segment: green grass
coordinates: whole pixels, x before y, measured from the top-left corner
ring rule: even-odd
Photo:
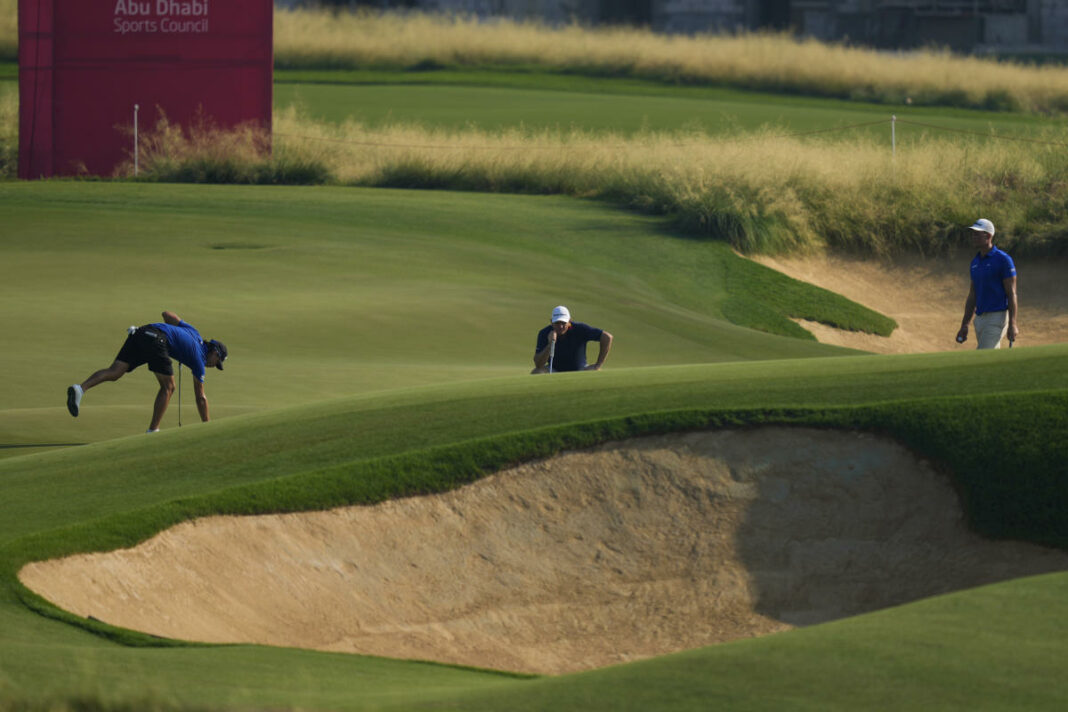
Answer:
[[[620,207],[671,217],[678,229],[694,236],[725,240],[743,252],[789,252],[803,246],[883,255],[945,252],[947,246],[964,243],[963,230],[979,214],[996,215],[1001,246],[1019,255],[1050,255],[1064,251],[1064,127],[1050,119],[1002,113],[925,109],[896,110],[896,154],[891,151],[890,110],[869,104],[782,97],[720,89],[664,86],[625,80],[551,80],[551,89],[538,89],[539,74],[515,74],[511,85],[489,72],[464,73],[445,71],[441,80],[432,73],[341,73],[337,83],[278,85],[278,102],[298,102],[308,119],[281,118],[275,140],[286,150],[314,152],[339,180],[370,186],[593,196]],[[758,310],[740,308],[731,313],[741,315],[760,321]],[[304,73],[297,77],[326,79],[326,73]]]
[[[885,139],[889,147],[891,115],[959,131],[964,130],[1027,138],[1056,125],[1056,120],[1041,116],[988,111],[912,107],[766,93],[719,87],[675,85],[647,80],[591,77],[536,71],[447,70],[423,72],[277,70],[275,74],[275,103],[278,108],[294,104],[304,107],[314,119],[339,122],[349,118],[374,126],[407,123],[457,130],[472,126],[491,131],[522,125],[534,130],[561,127],[627,135],[644,131],[700,130],[711,135],[736,134],[772,125],[786,134],[819,131],[879,121],[885,124],[844,130],[847,135],[864,134]],[[899,124],[898,137],[902,147],[940,133],[935,129]]]
[[[514,377],[370,395],[228,419],[210,427],[173,430],[151,440],[142,436],[0,462],[6,497],[0,507],[0,567],[9,576],[23,560],[82,550],[126,546],[179,519],[210,512],[254,512],[312,508],[448,489],[511,461],[643,432],[781,422],[864,429],[891,434],[954,473],[981,527],[1014,522],[1023,528],[995,533],[1068,542],[1062,516],[1066,489],[1059,475],[1068,445],[1050,435],[1064,430],[1068,401],[1067,346],[988,353],[975,352],[904,357],[860,357],[623,370],[549,378]],[[137,693],[179,704],[297,706],[339,709],[407,709],[430,701],[447,709],[498,709],[510,700],[520,709],[550,709],[577,703],[589,709],[704,709],[709,697],[745,709],[791,705],[852,710],[900,685],[900,674],[915,674],[905,695],[887,698],[890,709],[907,709],[918,700],[996,708],[1019,699],[1032,709],[1056,709],[1067,693],[1049,668],[1067,652],[1065,574],[990,587],[784,635],[693,651],[629,666],[552,679],[518,680],[471,671],[362,658],[242,647],[142,650],[120,647],[20,611],[9,587],[0,608],[0,669],[18,671],[17,695],[64,697],[116,681],[132,668],[152,684],[131,686]],[[992,395],[956,397],[978,371],[1001,388]],[[51,680],[52,666],[75,658],[77,675]],[[139,646],[162,642],[81,623]],[[1043,520],[1030,507],[1012,508],[1028,501],[1048,504]],[[286,668],[289,677],[266,684],[273,665]],[[819,690],[839,677],[845,682],[831,694]],[[984,447],[1003,456],[975,459]],[[228,690],[211,681],[229,679]],[[1001,507],[991,514],[983,502]]]
[[[857,355],[800,338],[786,315],[816,317],[855,328],[887,330],[885,318],[742,261],[721,244],[684,239],[655,220],[568,198],[333,188],[267,188],[54,182],[0,185],[0,318],[6,327],[0,417],[0,711],[178,709],[482,710],[1063,709],[1068,702],[1059,662],[1068,656],[1068,573],[1012,581],[829,624],[576,675],[534,679],[432,664],[254,646],[180,646],[72,619],[19,588],[11,577],[22,561],[64,553],[129,545],[177,521],[202,514],[310,509],[448,489],[509,463],[606,440],[659,431],[783,423],[866,430],[893,436],[953,477],[972,525],[985,534],[1067,546],[1068,345],[891,357]],[[231,347],[226,372],[208,374],[214,423],[197,426],[187,384],[183,429],[176,429],[174,402],[159,436],[141,436],[155,386],[144,369],[89,393],[78,420],[64,411],[63,388],[111,360],[129,324],[155,320],[168,307]],[[528,377],[534,334],[559,302],[617,336],[607,369],[599,373]],[[593,126],[612,114],[606,104],[584,114]],[[344,86],[315,100],[323,108],[353,88]],[[602,90],[567,89],[595,106]],[[517,87],[512,100],[538,95],[532,87]]]
[[[893,322],[846,300],[741,260],[722,245],[683,239],[666,232],[659,221],[565,198],[326,188],[256,188],[63,182],[0,184],[6,234],[0,262],[0,311],[13,338],[0,356],[0,368],[21,374],[9,387],[0,416],[0,456],[19,454],[25,446],[87,442],[142,430],[155,386],[145,369],[90,392],[81,418],[62,417],[64,387],[111,363],[129,325],[157,321],[168,307],[231,348],[230,370],[209,374],[207,388],[214,414],[224,416],[380,389],[526,373],[531,368],[535,335],[557,303],[568,303],[577,319],[606,328],[618,337],[608,367],[678,364],[823,355],[845,351],[786,337],[801,331],[785,314],[889,334]],[[761,306],[766,334],[732,324],[724,315],[738,302]],[[186,373],[185,423],[197,420]],[[785,292],[807,296],[791,304],[780,299]],[[172,408],[166,424],[175,426],[177,408]]]
[[[172,523],[198,514],[315,508],[449,488],[510,462],[603,440],[662,430],[784,422],[889,432],[958,476],[977,526],[990,533],[1062,542],[1063,463],[1068,346],[894,357],[847,356],[805,340],[773,337],[729,325],[709,315],[726,293],[729,271],[712,269],[716,246],[665,235],[656,222],[565,199],[313,188],[266,189],[61,182],[1,185],[5,217],[20,228],[3,245],[5,319],[23,338],[8,344],[9,407],[2,414],[6,437],[98,440],[86,447],[49,450],[0,460],[0,571],[0,698],[32,706],[85,698],[108,709],[141,704],[163,708],[442,709],[706,709],[710,699],[732,708],[815,707],[852,710],[894,690],[903,675],[913,676],[907,694],[885,698],[902,710],[921,700],[948,706],[995,707],[1023,699],[1030,708],[1057,709],[1065,694],[1049,667],[1066,653],[1067,638],[1045,636],[1065,621],[1064,576],[1013,582],[834,624],[579,675],[531,680],[435,665],[250,646],[159,648],[160,641],[93,625],[95,632],[144,647],[127,647],[57,619],[66,617],[11,584],[21,561],[72,551],[129,545]],[[156,309],[179,308],[211,333],[233,337],[227,372],[211,374],[208,391],[220,419],[208,426],[167,427],[158,437],[115,435],[140,432],[154,386],[143,372],[91,393],[79,420],[64,413],[62,387],[117,348],[128,313],[150,298]],[[616,331],[617,345],[605,372],[544,378],[524,376],[541,308],[558,300],[546,277],[576,277],[576,304]],[[979,373],[995,390],[970,397]],[[455,349],[457,329],[476,350]],[[597,279],[585,281],[574,263],[596,271]],[[997,610],[997,627],[976,624]],[[1001,457],[981,456],[992,441]],[[50,617],[32,614],[21,598]]]

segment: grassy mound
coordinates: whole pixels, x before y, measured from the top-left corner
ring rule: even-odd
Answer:
[[[1008,352],[838,359],[620,370],[594,382],[578,374],[551,379],[515,378],[400,391],[227,419],[208,428],[173,430],[154,440],[138,437],[0,462],[0,476],[6,485],[0,540],[7,603],[0,606],[6,630],[27,635],[44,625],[13,605],[15,595],[39,611],[127,644],[159,646],[165,642],[71,617],[18,588],[11,578],[21,562],[78,551],[128,546],[177,521],[204,514],[314,509],[450,489],[514,462],[600,442],[655,432],[784,423],[874,431],[895,437],[952,474],[972,525],[988,535],[1068,546],[1068,533],[1060,516],[1068,496],[1062,471],[1068,374],[1063,367],[1065,346]],[[1047,667],[1050,639],[1036,628],[1068,622],[1063,575],[1004,584],[758,641],[747,641],[581,675],[532,681],[487,676],[482,673],[368,659],[242,648],[179,648],[147,658],[132,649],[78,639],[79,656],[88,656],[96,676],[109,680],[123,659],[150,673],[163,697],[200,705],[235,699],[210,685],[193,695],[177,692],[185,675],[206,665],[223,665],[229,677],[254,685],[253,662],[267,656],[303,671],[290,683],[262,687],[253,699],[266,703],[357,708],[387,691],[401,708],[426,695],[448,708],[493,709],[517,695],[531,710],[597,695],[590,709],[615,709],[632,694],[663,709],[687,709],[725,674],[745,675],[722,689],[726,700],[766,706],[782,694],[848,710],[867,699],[866,686],[846,685],[831,696],[812,697],[811,679],[857,674],[883,688],[903,669],[930,664],[941,673],[913,681],[912,694],[973,700],[990,670],[978,661],[997,661],[998,675],[1039,676]],[[29,681],[42,682],[41,654],[52,660],[56,647],[46,644],[34,654],[8,640],[0,649],[0,661],[21,649]],[[344,699],[311,692],[309,685],[347,669],[361,680],[361,692],[344,684]],[[977,367],[1003,391],[981,396],[961,396]],[[999,622],[980,644],[963,635],[996,605]],[[761,684],[769,657],[801,672]],[[1038,707],[1050,705],[1065,692],[1047,682],[1032,693]],[[870,667],[871,654],[901,656],[896,665]],[[429,687],[400,692],[421,671]],[[45,639],[68,640],[75,633],[45,628]],[[623,673],[645,692],[612,684]],[[563,422],[559,408],[563,398],[573,403]],[[914,645],[939,651],[918,654]]]

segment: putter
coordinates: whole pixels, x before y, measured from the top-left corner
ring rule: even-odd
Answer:
[[[556,341],[554,340],[550,342],[550,350],[549,369],[549,373],[553,373],[553,362],[555,350]]]
[[[178,366],[178,410],[178,427],[182,427],[181,414],[181,407],[182,377],[181,375],[182,371],[181,367],[181,363],[179,361]]]

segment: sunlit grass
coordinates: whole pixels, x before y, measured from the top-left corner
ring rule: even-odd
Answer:
[[[1006,246],[1045,251],[1062,235],[1064,218],[1057,206],[1068,200],[1068,154],[1057,144],[1027,144],[1026,151],[1014,144],[983,145],[957,138],[929,139],[892,153],[887,145],[865,136],[827,141],[777,135],[767,132],[727,137],[693,133],[646,133],[633,136],[594,134],[576,130],[451,131],[413,126],[370,127],[353,121],[339,124],[312,121],[291,107],[275,116],[275,144],[291,153],[306,152],[325,163],[335,181],[360,185],[454,189],[496,192],[555,193],[598,198],[645,212],[668,215],[689,233],[727,239],[740,250],[762,252],[798,251],[827,245],[881,254],[905,251],[941,252],[961,238],[960,227],[981,214],[997,215]]]
[[[847,98],[896,104],[940,105],[1059,114],[1068,111],[1068,69],[1054,65],[1035,67],[957,55],[933,49],[903,53],[888,53],[794,38],[786,34],[663,35],[640,29],[617,27],[591,29],[579,26],[551,27],[534,22],[414,13],[335,13],[327,10],[275,8],[274,40],[277,67],[358,68],[363,67],[428,68],[448,66],[481,66],[535,67],[570,73],[635,77],[677,83],[721,84],[745,88]],[[0,0],[0,59],[15,60],[17,53],[17,0]]]
[[[14,177],[17,172],[18,148],[18,93],[12,92],[0,92],[0,178],[7,178]]]
[[[244,124],[231,129],[221,129],[202,118],[189,127],[171,123],[165,116],[160,116],[152,130],[144,132],[140,141],[139,164],[136,168],[130,160],[116,168],[119,175],[140,177],[142,169],[144,178],[179,182],[257,184],[314,184],[326,182],[327,169],[322,159],[324,151],[313,147],[295,151],[284,145],[272,149],[270,132],[253,124]]]
[[[18,39],[18,18],[17,14],[18,0],[0,0],[0,60],[13,60],[17,59]]]
[[[636,77],[679,83],[714,83],[748,88],[914,105],[943,105],[1036,112],[1068,112],[1068,69],[1056,66],[1032,67],[963,56],[936,50],[889,53],[793,38],[785,34],[661,35],[642,29],[619,27],[589,29],[574,25],[556,28],[532,22],[412,13],[331,13],[324,10],[275,10],[275,54],[278,67],[364,67],[428,68],[450,66],[535,66],[563,72]]]

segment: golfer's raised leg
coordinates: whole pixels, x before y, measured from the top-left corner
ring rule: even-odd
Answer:
[[[163,375],[156,372],[156,376],[160,384],[160,388],[157,394],[154,404],[152,420],[148,429],[148,432],[158,431],[164,414],[175,389],[175,383],[172,375]]]
[[[80,384],[74,384],[67,389],[67,407],[72,416],[77,417],[80,411],[80,404],[85,391],[103,382],[119,380],[129,369],[129,364],[120,360],[116,360],[107,368],[96,371]]]

